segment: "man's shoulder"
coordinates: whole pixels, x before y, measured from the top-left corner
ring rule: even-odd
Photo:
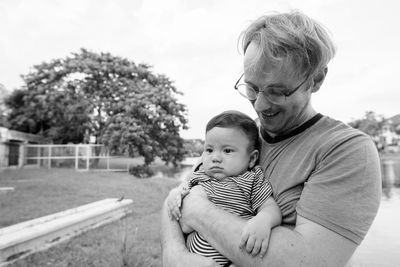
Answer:
[[[373,142],[370,136],[359,130],[354,128],[347,124],[341,121],[332,118],[327,116],[325,116],[312,127],[310,133],[311,137],[315,138],[315,140],[319,140],[323,142],[331,142],[335,143],[339,142],[343,142],[347,140],[351,140],[355,139],[359,141],[366,142]]]

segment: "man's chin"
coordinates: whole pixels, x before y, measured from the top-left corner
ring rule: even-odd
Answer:
[[[278,135],[279,131],[279,130],[275,125],[267,124],[261,124],[262,130],[269,134],[269,135],[273,137],[277,135]]]

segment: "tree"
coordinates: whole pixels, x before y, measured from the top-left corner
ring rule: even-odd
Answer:
[[[5,85],[0,84],[0,127],[7,127],[6,119],[7,115],[7,109],[5,103],[5,98],[7,97],[8,93],[8,92],[4,86]]]
[[[82,142],[86,132],[96,137],[97,143],[103,142],[114,152],[124,153],[129,156],[142,155],[145,159],[145,164],[152,162],[157,155],[167,162],[175,163],[183,158],[183,139],[179,135],[179,129],[187,129],[186,109],[185,105],[178,103],[177,95],[181,94],[175,87],[172,81],[164,75],[152,74],[150,65],[142,64],[137,65],[125,58],[113,56],[108,53],[95,53],[81,48],[80,53],[73,53],[71,57],[63,59],[57,59],[34,66],[30,73],[22,76],[25,83],[24,87],[14,91],[6,101],[7,106],[11,109],[8,119],[12,129],[38,134],[52,139],[55,143]]]
[[[185,139],[184,141],[184,145],[186,152],[186,156],[191,157],[199,157],[202,155],[204,148],[204,140],[200,139]]]
[[[398,114],[396,115],[391,117],[387,120],[391,121],[391,122],[393,126],[393,128],[396,134],[400,134],[400,114]]]
[[[355,120],[349,123],[349,125],[364,132],[365,133],[373,137],[378,136],[383,124],[387,121],[386,120],[382,115],[376,115],[374,111],[367,111],[364,117],[360,119]]]

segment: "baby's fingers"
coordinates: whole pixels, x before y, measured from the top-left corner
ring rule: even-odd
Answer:
[[[181,193],[181,198],[183,198],[190,193],[190,189],[186,188],[185,187]]]
[[[168,201],[168,214],[171,219],[179,220],[179,219],[181,215],[180,209],[177,205],[176,201]]]
[[[174,206],[172,202],[168,199],[167,204],[167,209],[169,217],[172,219],[173,217],[172,210],[173,212],[173,206]]]
[[[181,195],[178,195],[175,197],[176,205],[179,209],[180,208],[182,203],[182,199]]]
[[[175,208],[171,210],[171,215],[173,219],[178,220],[181,218],[181,213],[179,208],[175,207]]]
[[[262,259],[264,257],[267,251],[269,242],[268,243],[268,239],[264,239],[266,240],[263,240],[261,247],[261,250],[259,255]]]

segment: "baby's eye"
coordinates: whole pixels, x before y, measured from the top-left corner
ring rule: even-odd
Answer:
[[[233,150],[229,148],[225,148],[227,149],[224,149],[224,152],[228,154],[233,152]]]
[[[208,148],[204,150],[206,151],[204,152],[208,153],[212,153],[213,150],[210,148]]]

